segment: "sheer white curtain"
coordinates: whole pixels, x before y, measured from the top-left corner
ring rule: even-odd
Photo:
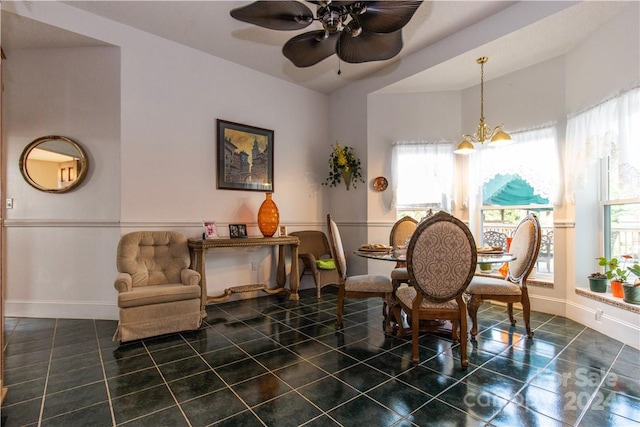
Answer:
[[[637,184],[638,169],[640,161],[640,88],[635,88],[621,95],[602,103],[568,119],[567,124],[565,152],[565,172],[565,197],[568,202],[574,203],[575,191],[586,184],[586,169],[601,159],[613,154],[612,159],[615,163],[611,168],[629,176],[620,176],[620,182],[628,185]]]
[[[392,192],[391,208],[401,207],[422,206],[437,204],[444,210],[450,211],[450,202],[452,197],[453,179],[455,168],[452,142],[404,141],[398,141],[393,145],[392,152],[391,184]]]
[[[477,153],[473,153],[469,158],[470,176],[475,184],[471,187],[478,193],[483,184],[490,181],[496,174],[517,174],[534,188],[534,193],[544,198],[548,198],[554,204],[558,204],[559,184],[559,168],[557,138],[557,131],[555,126],[548,126],[542,128],[511,133],[513,143],[505,146],[491,147],[477,147]]]

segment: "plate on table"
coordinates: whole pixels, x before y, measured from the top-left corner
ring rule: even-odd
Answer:
[[[389,252],[393,249],[391,246],[380,244],[362,244],[358,249],[359,251],[364,252],[381,252],[386,253],[384,252]]]
[[[477,253],[481,255],[500,255],[504,254],[504,250],[500,247],[492,246],[486,246],[484,247],[477,247]]]

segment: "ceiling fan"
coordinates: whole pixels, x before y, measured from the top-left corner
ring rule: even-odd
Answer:
[[[317,1],[307,0],[317,6],[316,16],[305,4],[294,0],[288,1],[257,1],[231,11],[231,16],[238,20],[270,29],[279,30],[300,30],[317,21],[322,24],[323,29],[303,33],[288,40],[283,47],[282,52],[296,67],[309,67],[336,53],[341,60],[350,63],[359,63],[384,60],[395,57],[401,50],[403,46],[401,30],[410,20],[422,1]]]

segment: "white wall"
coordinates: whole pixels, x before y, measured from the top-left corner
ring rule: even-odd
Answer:
[[[7,270],[5,310],[6,316],[29,316],[117,318],[116,293],[113,287],[117,241],[122,233],[143,229],[174,229],[194,238],[202,233],[201,220],[217,220],[221,235],[228,235],[227,223],[247,223],[250,234],[259,234],[255,219],[265,193],[216,190],[216,118],[274,130],[275,161],[274,200],[279,207],[281,222],[291,230],[322,228],[327,210],[326,189],[322,188],[329,146],[328,126],[318,125],[329,122],[328,97],[137,30],[98,17],[60,3],[36,2],[7,5],[9,9],[23,16],[110,43],[116,47],[14,51],[3,65],[5,90],[3,104],[7,175],[7,197],[14,197],[16,208],[7,214]],[[89,153],[90,168],[86,183],[73,192],[57,195],[38,192],[23,181],[17,169],[20,152],[33,138],[56,133],[76,139]],[[207,260],[208,294],[215,295],[232,285],[275,280],[275,252],[265,248],[235,252],[213,250]],[[258,265],[257,271],[251,271],[251,262]]]
[[[566,55],[566,114],[571,115],[577,113],[622,91],[640,84],[640,2],[631,2],[624,10]],[[567,316],[574,319],[610,336],[640,348],[640,315],[575,294],[575,287],[588,288],[586,276],[596,270],[596,257],[602,256],[602,235],[594,232],[598,227],[602,218],[597,214],[601,212],[597,199],[597,176],[595,167],[590,170],[587,187],[577,193],[574,218],[575,229],[568,240],[573,256],[567,259],[568,266],[566,290]],[[594,313],[598,309],[604,310],[603,323],[596,322]]]
[[[114,276],[114,253],[119,231],[117,227],[120,209],[120,58],[118,47],[12,51],[10,60],[3,62],[4,97],[3,138],[7,153],[5,166],[7,173],[6,196],[14,199],[14,208],[6,211],[6,315],[86,317],[114,317],[114,291],[110,282]],[[61,194],[51,194],[35,190],[23,180],[18,167],[21,151],[33,140],[44,135],[60,135],[69,137],[79,143],[88,155],[89,170],[86,180],[75,190]]]
[[[388,242],[390,226],[396,219],[396,212],[390,205],[392,197],[391,184],[391,158],[392,144],[398,140],[413,141],[457,141],[461,132],[460,122],[461,104],[460,92],[455,91],[427,92],[409,94],[371,94],[368,98],[368,183],[369,196],[367,206],[368,234],[367,242]],[[373,260],[368,262],[368,272],[375,274],[389,274],[393,264]],[[383,192],[371,191],[371,181],[378,176],[385,176],[390,182],[389,188]]]

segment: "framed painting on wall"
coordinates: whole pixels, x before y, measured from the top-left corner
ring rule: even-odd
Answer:
[[[217,188],[221,189],[274,192],[274,152],[273,148],[275,131],[217,119]]]

